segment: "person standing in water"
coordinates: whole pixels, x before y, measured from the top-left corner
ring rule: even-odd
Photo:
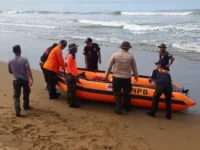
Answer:
[[[78,108],[81,107],[77,104],[76,91],[77,86],[76,85],[78,79],[77,77],[78,73],[76,59],[76,54],[78,49],[76,48],[79,46],[74,43],[71,44],[69,44],[68,48],[69,52],[66,57],[66,62],[65,60],[66,68],[66,78],[68,90],[68,102],[70,107],[74,108]]]
[[[175,59],[170,53],[166,51],[166,47],[167,48],[165,44],[160,44],[162,45],[158,46],[160,49],[159,56],[159,60],[162,60],[160,59],[164,60],[165,65],[165,69],[169,71],[170,71],[169,67],[172,65]],[[171,60],[170,62],[168,61]]]
[[[122,115],[122,108],[121,91],[123,88],[124,107],[124,109],[128,112],[130,112],[132,107],[131,104],[131,96],[130,94],[132,90],[131,77],[131,70],[133,71],[134,75],[136,81],[138,81],[138,73],[136,63],[134,58],[132,54],[128,52],[131,47],[132,49],[132,47],[129,42],[125,41],[121,44],[120,48],[122,48],[117,52],[112,55],[109,61],[108,67],[105,74],[105,79],[108,80],[108,76],[114,64],[113,75],[113,81],[112,86],[115,99],[116,103],[116,108],[115,113],[119,115]]]
[[[40,59],[40,63],[39,63],[44,76],[44,77],[46,84],[47,84],[45,89],[48,90],[48,86],[49,88],[48,83],[47,72],[46,71],[43,67],[44,63],[45,63],[49,55],[53,48],[54,48],[59,44],[55,43],[53,45],[46,49],[44,53],[43,54]]]
[[[98,69],[98,61],[100,65],[101,63],[101,54],[99,45],[96,43],[92,43],[92,39],[91,38],[87,38],[85,41],[86,45],[84,49],[83,55],[84,53],[85,57],[85,61],[86,69],[87,69],[91,71],[97,71]]]
[[[9,61],[8,65],[8,69],[9,73],[13,75],[14,81],[13,79],[14,94],[13,99],[14,97],[14,103],[16,115],[17,117],[21,117],[22,116],[21,113],[20,102],[21,88],[23,88],[23,99],[24,101],[23,106],[24,110],[28,110],[31,108],[29,104],[30,86],[32,86],[33,82],[33,80],[32,71],[31,71],[29,62],[27,58],[21,56],[21,49],[20,45],[16,45],[13,47],[13,51],[15,55],[15,57],[11,60]]]
[[[172,90],[171,77],[169,73],[165,68],[166,63],[165,62],[165,61],[161,59],[156,63],[157,67],[158,68],[154,70],[152,76],[152,80],[154,81],[155,85],[155,91],[153,97],[152,107],[150,112],[147,113],[148,116],[154,117],[158,109],[158,105],[160,97],[163,93],[165,95],[166,111],[166,118],[170,120],[172,118],[171,111],[171,102]]]

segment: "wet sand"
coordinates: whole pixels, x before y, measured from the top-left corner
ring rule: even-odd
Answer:
[[[7,64],[1,62],[0,65],[1,70],[0,87],[0,150],[111,150],[172,150],[189,150],[187,149],[195,150],[199,149],[200,116],[192,114],[178,113],[173,113],[173,120],[169,121],[164,118],[164,112],[158,112],[157,117],[153,119],[145,115],[147,109],[136,108],[130,113],[126,113],[122,116],[118,116],[114,114],[114,105],[110,104],[82,101],[81,101],[81,109],[73,109],[69,108],[66,99],[65,93],[62,93],[61,99],[53,101],[48,99],[48,93],[44,90],[45,84],[41,72],[36,70],[33,71],[34,79],[34,84],[31,90],[30,104],[34,109],[27,111],[22,110],[23,118],[16,118],[15,116],[12,97],[13,92],[12,87],[12,76],[7,73]]]

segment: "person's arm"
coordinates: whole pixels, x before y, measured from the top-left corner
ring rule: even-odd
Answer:
[[[71,54],[68,54],[66,59],[67,67],[68,72],[72,72],[72,67],[71,69],[72,66],[71,65],[73,57]]]
[[[63,70],[65,70],[64,59],[63,58],[62,51],[57,51],[57,56],[59,63]]]
[[[85,64],[87,70],[88,68],[88,53],[86,48],[85,46],[83,53],[83,54],[85,57]]]
[[[133,73],[134,73],[135,80],[138,81],[138,74],[136,62],[134,57],[132,57],[131,65]]]
[[[88,55],[85,55],[85,64],[87,70],[88,68]]]
[[[27,58],[25,65],[27,72],[27,73],[29,77],[29,86],[32,86],[33,82],[33,78],[31,68],[30,70],[30,65],[28,60]]]
[[[157,70],[154,70],[152,74],[152,77],[151,77],[154,83],[156,89],[157,85]]]
[[[101,64],[102,60],[101,57],[101,53],[99,45],[97,43],[97,47],[98,53],[99,64]]]
[[[112,55],[109,61],[107,69],[105,73],[105,78],[107,81],[108,77],[109,73],[110,73],[112,68],[114,64],[114,55]]]
[[[168,54],[169,60],[170,58],[170,63],[166,65],[168,66],[165,67],[170,67],[173,63],[175,59],[171,54]]]
[[[12,72],[10,61],[8,64],[8,71],[10,74],[14,74]]]

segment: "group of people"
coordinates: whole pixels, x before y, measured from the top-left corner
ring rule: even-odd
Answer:
[[[78,108],[81,106],[77,104],[76,95],[76,83],[79,82],[76,58],[76,54],[78,50],[78,45],[74,44],[76,43],[67,44],[67,41],[61,40],[59,44],[55,43],[51,46],[47,48],[41,57],[40,61],[40,65],[43,72],[46,83],[46,88],[49,93],[49,99],[58,99],[60,95],[56,89],[57,80],[58,80],[57,74],[61,69],[65,72],[65,77],[68,88],[67,98],[69,106],[73,108]],[[105,73],[105,80],[108,80],[108,76],[113,67],[113,79],[112,83],[114,98],[115,96],[116,106],[115,113],[122,116],[122,109],[127,110],[125,111],[130,112],[132,107],[131,104],[131,98],[130,94],[132,90],[131,77],[133,72],[136,81],[138,81],[139,76],[138,73],[135,58],[129,51],[132,47],[130,43],[125,41],[120,44],[120,50],[112,55],[109,61],[107,69]],[[158,109],[158,105],[159,99],[162,94],[165,94],[166,100],[166,118],[170,120],[172,116],[171,111],[171,100],[172,90],[171,77],[169,73],[169,67],[173,64],[174,58],[171,54],[166,51],[166,47],[165,43],[160,45],[159,61],[155,63],[158,67],[154,70],[151,78],[155,84],[155,92],[153,96],[152,107],[150,111],[147,115],[154,117]],[[21,57],[21,49],[19,45],[15,45],[13,48],[13,52],[15,53],[15,57],[9,61],[9,71],[14,77],[13,83],[14,89],[14,96],[16,116],[21,116],[20,101],[20,97],[21,89],[23,86],[24,102],[24,110],[30,109],[29,101],[30,87],[33,83],[33,79],[28,59]],[[101,54],[99,45],[97,43],[93,43],[91,38],[87,38],[85,41],[86,45],[83,51],[85,58],[85,66],[87,70],[94,71],[98,70],[98,63],[101,64]],[[62,51],[68,46],[68,53],[65,58],[63,58]],[[124,104],[122,104],[122,96],[124,100]],[[121,92],[123,89],[123,95]]]

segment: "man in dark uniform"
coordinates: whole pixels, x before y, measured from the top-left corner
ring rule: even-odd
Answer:
[[[151,111],[146,114],[152,117],[154,117],[158,109],[158,105],[160,97],[163,93],[165,95],[166,111],[166,118],[170,120],[172,116],[171,113],[171,102],[172,90],[171,77],[169,73],[165,68],[165,61],[161,59],[155,64],[157,65],[157,69],[154,70],[152,76],[152,78],[155,84],[155,92],[153,96],[153,99]]]
[[[98,69],[98,61],[100,65],[101,63],[101,57],[100,48],[98,44],[96,43],[92,43],[92,39],[91,38],[87,38],[85,42],[86,44],[86,46],[85,46],[83,54],[85,55],[85,61],[86,69],[93,71],[99,70]]]
[[[44,68],[43,67],[43,66],[47,59],[52,49],[56,47],[56,46],[59,44],[55,43],[53,45],[46,49],[44,53],[43,54],[40,59],[40,63],[39,63],[44,76],[45,81],[47,85],[45,89],[49,90],[48,89],[48,83],[47,74]]]
[[[167,48],[165,44],[160,44],[162,45],[158,46],[160,49],[159,55],[159,59],[160,59],[164,60],[165,64],[165,69],[169,71],[170,71],[169,67],[172,65],[175,59],[170,53],[166,51],[166,47]],[[168,61],[171,60],[170,62]]]

